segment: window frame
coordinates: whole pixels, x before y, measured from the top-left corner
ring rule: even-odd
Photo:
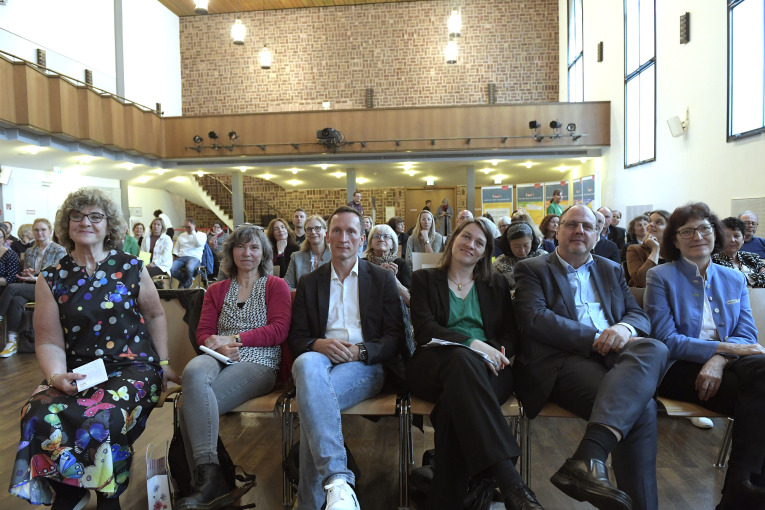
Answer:
[[[657,51],[656,8],[656,0],[637,0],[639,6],[641,1],[651,1],[653,5],[653,57],[640,65],[631,73],[627,74],[628,56],[627,11],[627,4],[629,0],[623,0],[624,18],[624,84],[623,95],[624,117],[624,168],[627,169],[656,161],[657,115],[657,60],[656,55]],[[649,68],[654,68],[653,93],[653,153],[652,157],[632,163],[627,163],[628,125],[627,90],[629,82],[634,79],[639,78],[641,74]],[[641,10],[638,6],[638,15]]]
[[[567,5],[568,11],[567,22],[567,95],[568,102],[584,102],[584,83],[583,34],[584,21],[583,12],[583,0],[567,0]],[[571,6],[572,2],[579,7],[580,16],[582,20],[581,29],[577,35],[582,43],[582,49],[574,59],[570,61],[571,49],[571,19],[572,13]],[[581,73],[582,78],[581,83],[576,84],[581,93],[582,101],[572,100],[571,90],[572,76],[572,72],[578,64],[581,66]]]
[[[732,112],[733,106],[732,85],[733,74],[732,61],[732,13],[734,8],[744,3],[747,0],[727,0],[727,70],[726,125],[726,142],[729,143],[745,139],[765,133],[765,115],[764,113],[763,126],[739,133],[733,133],[733,125]],[[763,31],[763,42],[765,45],[765,28]],[[765,60],[763,63],[763,73],[765,76]],[[765,103],[765,87],[763,90],[763,100]],[[765,27],[765,18],[763,21]]]

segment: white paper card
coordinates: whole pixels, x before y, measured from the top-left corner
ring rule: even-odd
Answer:
[[[434,347],[453,347],[466,348],[479,355],[487,364],[492,365],[492,361],[486,353],[465,345],[445,340],[434,338],[432,338],[430,342],[424,346],[427,347],[431,346]]]
[[[81,380],[77,380],[77,387],[78,393],[108,380],[108,378],[103,360],[99,357],[98,359],[74,369],[73,372],[79,374],[85,374],[87,377]]]
[[[229,364],[233,364],[237,362],[233,361],[228,357],[217,352],[217,351],[210,349],[203,345],[200,346],[200,350],[205,353],[224,363]]]

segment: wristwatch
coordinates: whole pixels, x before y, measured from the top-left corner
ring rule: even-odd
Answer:
[[[367,363],[368,359],[368,353],[367,349],[363,343],[359,343],[358,345],[357,343],[359,350],[359,360],[365,363]]]

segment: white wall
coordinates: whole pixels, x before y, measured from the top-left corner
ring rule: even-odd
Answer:
[[[131,216],[129,223],[132,232],[132,227],[135,223],[140,222],[144,224],[147,230],[151,222],[154,218],[153,213],[156,209],[161,209],[171,220],[173,227],[176,231],[182,230],[182,226],[185,219],[185,201],[183,197],[158,189],[130,186],[128,188],[128,199],[130,208],[141,207],[141,215]]]
[[[82,187],[92,186],[97,187],[108,194],[117,204],[121,204],[119,184],[119,180],[89,177],[80,175],[67,175],[66,171],[57,175],[50,171],[35,170],[15,167],[11,169],[11,176],[8,184],[2,186],[2,220],[11,222],[14,226],[14,232],[21,224],[30,223],[36,218],[42,217],[47,219],[53,223],[56,212],[69,193]]]
[[[56,0],[12,0],[0,6],[0,49],[29,61],[36,62],[36,48],[46,49],[47,67],[65,75],[84,81],[84,69],[93,70],[94,85],[111,92],[115,92],[114,2],[102,0],[79,0],[75,2]]]
[[[161,103],[165,116],[182,116],[182,108],[180,48],[179,18],[156,0],[122,0],[122,6],[124,46],[125,94],[127,98],[153,108],[157,102]]]
[[[605,150],[600,166],[603,203],[624,211],[628,205],[653,203],[655,207],[671,210],[688,201],[705,200],[718,215],[725,216],[739,212],[729,210],[732,198],[765,197],[765,135],[733,143],[726,143],[727,75],[727,19],[725,2],[700,2],[692,0],[657,1],[656,14],[657,74],[656,161],[630,169],[624,170],[624,63],[623,3],[610,0],[584,0],[584,101],[611,100],[611,147]],[[690,114],[690,127],[685,137],[673,138],[666,124],[667,119],[676,115],[684,118],[687,107]],[[685,45],[679,44],[679,16],[686,12],[691,12],[691,41]],[[566,31],[567,1],[559,0],[560,30]],[[560,100],[566,101],[565,65],[561,65]],[[604,42],[604,62],[596,63],[597,43]],[[566,44],[560,46],[561,62],[566,60]]]

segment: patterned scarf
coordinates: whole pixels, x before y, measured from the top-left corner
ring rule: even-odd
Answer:
[[[382,257],[375,256],[374,253],[369,253],[367,256],[367,261],[374,264],[379,266],[384,263],[395,263],[396,255],[395,253],[390,252]]]

